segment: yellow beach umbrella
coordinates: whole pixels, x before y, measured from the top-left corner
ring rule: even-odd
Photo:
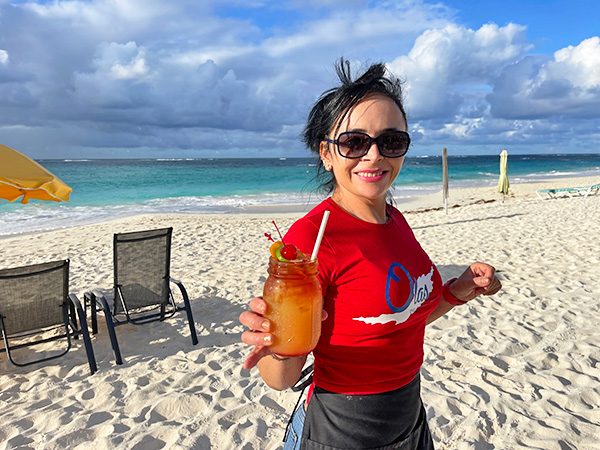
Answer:
[[[68,201],[72,189],[45,168],[30,158],[11,148],[0,144],[0,198],[12,202],[22,197],[21,203],[26,204],[32,199],[47,201]]]
[[[504,202],[505,193],[506,195],[509,190],[509,183],[507,175],[508,155],[507,150],[503,150],[500,155],[500,175],[498,185],[498,192],[502,193],[502,202]]]

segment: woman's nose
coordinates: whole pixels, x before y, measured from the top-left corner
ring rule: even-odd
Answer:
[[[372,141],[367,153],[364,157],[365,158],[371,160],[375,160],[383,158],[375,141]]]

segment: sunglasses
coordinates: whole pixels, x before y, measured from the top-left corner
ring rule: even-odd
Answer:
[[[360,158],[367,154],[373,142],[376,143],[379,153],[383,156],[389,158],[396,158],[404,156],[407,152],[410,144],[410,137],[408,133],[403,131],[391,131],[383,133],[374,139],[366,133],[358,132],[344,132],[339,135],[337,139],[325,139],[326,142],[336,144],[338,152],[342,157],[353,159]]]

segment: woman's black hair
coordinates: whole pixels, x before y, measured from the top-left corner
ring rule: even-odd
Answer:
[[[349,61],[341,58],[335,65],[336,72],[341,82],[340,86],[325,91],[319,98],[310,112],[302,135],[303,141],[309,149],[317,158],[317,172],[315,179],[320,185],[319,190],[329,195],[334,189],[336,184],[333,172],[326,171],[320,156],[320,143],[328,137],[333,128],[337,125],[335,132],[350,109],[368,95],[378,93],[386,96],[396,102],[407,124],[407,119],[402,100],[402,82],[387,70],[383,63],[372,64],[359,78],[353,81]]]

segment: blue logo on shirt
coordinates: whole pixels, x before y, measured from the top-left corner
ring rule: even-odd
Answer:
[[[386,301],[391,310],[396,313],[403,312],[412,303],[421,304],[429,298],[430,291],[428,283],[419,283],[418,280],[412,278],[406,268],[404,268],[400,263],[392,263],[388,271],[386,287]],[[392,282],[401,282],[401,277],[397,275],[395,268],[400,268],[404,273],[409,283],[410,292],[409,296],[403,305],[399,307],[394,306],[390,297],[390,287]]]
[[[398,263],[392,263],[388,271],[386,286],[386,301],[388,306],[392,312],[391,314],[384,314],[374,317],[358,317],[353,319],[370,324],[384,324],[390,322],[394,322],[398,324],[405,322],[429,297],[433,289],[433,279],[434,269],[433,264],[429,273],[413,278],[405,267]],[[398,292],[396,284],[403,281],[406,277],[409,287],[409,294],[402,306],[396,307],[392,302],[392,296],[395,299],[399,298]]]

